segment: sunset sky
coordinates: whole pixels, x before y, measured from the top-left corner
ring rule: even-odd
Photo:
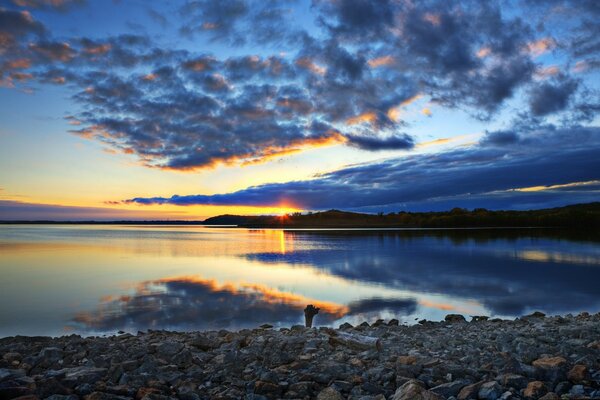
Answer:
[[[451,208],[532,209],[600,200],[600,1],[590,0],[505,1],[317,0],[199,0],[195,1],[89,0],[0,0],[0,219],[200,219],[224,213],[257,214],[333,208],[369,212],[446,210]]]

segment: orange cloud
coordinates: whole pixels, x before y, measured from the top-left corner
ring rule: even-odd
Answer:
[[[349,118],[346,120],[346,124],[349,125],[354,125],[362,123],[372,123],[376,121],[377,119],[377,115],[373,112],[369,111],[354,117]]]
[[[321,76],[325,75],[327,69],[313,62],[310,58],[306,57],[304,57],[296,60],[296,65],[309,70],[314,73]]]
[[[388,108],[387,114],[388,118],[389,118],[393,121],[399,122],[402,111],[402,109],[406,107],[417,100],[422,96],[421,94],[417,94],[405,100],[396,106],[389,109]]]
[[[437,26],[441,25],[439,24],[441,23],[439,14],[429,13],[425,13],[423,17],[423,20],[428,22],[433,25]]]
[[[532,56],[537,57],[556,47],[556,43],[554,39],[547,37],[549,38],[543,38],[533,42],[531,42],[526,45],[526,49]]]
[[[375,68],[392,64],[395,62],[395,58],[392,56],[387,55],[389,56],[384,56],[372,59],[368,61],[368,65],[372,68]]]
[[[489,47],[482,47],[476,52],[476,56],[479,58],[484,58],[491,54],[491,48]]]
[[[545,78],[556,75],[560,73],[560,69],[557,65],[553,65],[551,66],[545,67],[541,67],[536,70],[535,75],[540,78]]]
[[[86,52],[84,53],[95,55],[107,53],[112,48],[111,44],[107,43],[108,44],[101,44],[93,46],[87,47],[84,51]]]

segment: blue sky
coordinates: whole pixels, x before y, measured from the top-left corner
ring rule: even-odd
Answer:
[[[264,213],[335,208],[368,211],[437,210],[455,207],[509,209],[541,208],[597,200],[600,181],[600,137],[598,128],[600,47],[598,21],[600,6],[596,1],[447,1],[287,0],[254,1],[246,0],[198,1],[2,0],[0,6],[0,219],[202,218],[221,213]]]

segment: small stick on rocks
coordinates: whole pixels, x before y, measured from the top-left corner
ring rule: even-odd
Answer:
[[[312,326],[313,318],[319,312],[320,308],[314,306],[314,305],[310,304],[309,303],[304,310],[305,316],[305,326],[309,328],[313,327]]]

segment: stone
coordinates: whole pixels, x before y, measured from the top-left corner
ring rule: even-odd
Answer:
[[[573,366],[569,372],[568,371],[567,378],[568,380],[574,383],[579,383],[589,379],[590,378],[587,366],[580,364]]]
[[[451,397],[452,396],[456,396],[464,386],[468,385],[470,382],[466,380],[457,380],[455,381],[438,385],[429,390],[445,398]]]
[[[397,359],[397,363],[403,365],[415,365],[417,362],[417,358],[418,357],[406,355],[408,356],[399,356]]]
[[[397,319],[392,319],[388,322],[388,326],[398,326],[399,324],[399,320]]]
[[[157,352],[160,356],[169,357],[174,355],[182,350],[184,346],[182,343],[174,341],[166,341],[159,344],[156,349]]]
[[[544,357],[533,361],[532,364],[536,369],[535,372],[537,379],[548,381],[554,383],[561,381],[566,379],[567,362],[565,358],[561,357]]]
[[[550,392],[546,394],[539,398],[539,400],[560,400],[560,398],[556,393]]]
[[[540,381],[533,381],[528,384],[523,393],[523,397],[530,399],[537,399],[542,396],[548,392],[548,390],[544,383]]]
[[[546,314],[539,311],[536,311],[524,317],[535,318],[543,318],[547,315]]]
[[[466,322],[466,320],[464,316],[459,314],[450,314],[446,315],[444,320],[447,322],[451,323],[455,323]]]
[[[474,398],[476,398],[478,394],[479,390],[481,386],[484,382],[482,381],[469,385],[468,385],[462,388],[457,396],[457,400],[466,400]]]
[[[396,390],[391,400],[443,400],[443,398],[439,395],[430,391],[426,390],[422,383],[416,380],[410,380]]]
[[[317,400],[343,400],[343,398],[339,391],[332,387],[328,387],[319,392],[317,396]]]
[[[574,385],[569,392],[570,395],[575,396],[584,396],[585,394],[585,389],[583,385]]]
[[[548,369],[559,368],[563,366],[567,363],[566,359],[562,357],[544,357],[533,361],[532,366],[544,369]]]
[[[524,376],[516,374],[504,374],[496,377],[496,380],[503,386],[510,388],[521,389],[527,386],[528,380]]]
[[[503,391],[501,386],[495,381],[490,381],[482,384],[478,392],[478,398],[482,400],[496,400],[502,395]]]

